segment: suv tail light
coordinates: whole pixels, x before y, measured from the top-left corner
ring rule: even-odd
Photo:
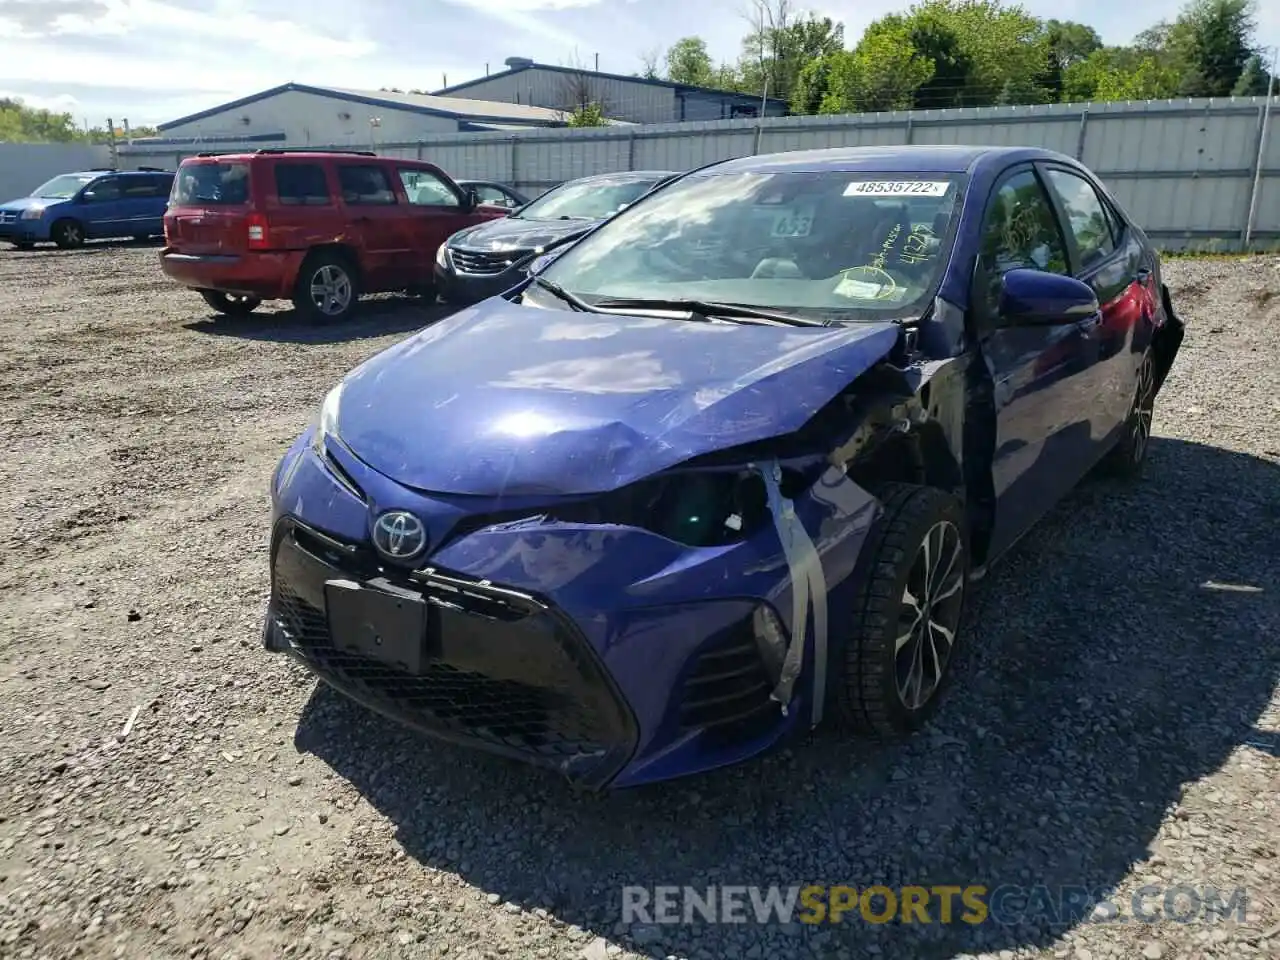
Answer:
[[[247,245],[249,249],[267,249],[270,243],[269,226],[267,218],[263,213],[253,212],[247,216]]]

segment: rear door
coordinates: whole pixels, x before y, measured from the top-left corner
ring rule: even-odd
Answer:
[[[104,176],[89,184],[81,194],[79,214],[85,225],[86,236],[94,238],[108,238],[127,235],[130,227],[125,223],[122,185],[120,176]]]
[[[251,208],[251,165],[244,159],[202,158],[184,162],[175,175],[168,208],[164,216],[168,245],[177,253],[196,255],[237,255],[247,250],[248,215]]]
[[[1099,363],[1093,385],[1097,401],[1092,429],[1098,457],[1102,455],[1127,418],[1133,398],[1143,345],[1134,339],[1155,303],[1154,281],[1151,264],[1144,262],[1145,248],[1131,230],[1125,230],[1123,223],[1088,178],[1065,165],[1043,164],[1044,177],[1057,204],[1070,249],[1075,276],[1093,287],[1101,306],[1102,323],[1099,329]]]
[[[121,207],[122,235],[141,236],[161,233],[165,201],[168,194],[166,178],[151,174],[129,174],[119,178],[122,186]]]
[[[1067,242],[1050,198],[1033,166],[1023,165],[1006,172],[995,185],[985,209],[975,293],[975,319],[982,355],[993,382],[996,423],[996,441],[992,467],[997,509],[991,550],[993,555],[1005,550],[1077,483],[1093,462],[1091,417],[1094,403],[1088,386],[1094,379],[1099,355],[1096,318],[1064,324],[1011,325],[999,315],[998,296],[1004,272],[1024,267],[1067,276],[1072,271]]]
[[[303,250],[341,234],[345,228],[345,216],[338,203],[338,185],[331,179],[328,164],[316,159],[285,158],[270,161],[272,169],[264,202],[269,221],[272,246],[279,249]]]
[[[476,217],[464,211],[463,198],[456,186],[437,171],[427,166],[403,165],[396,171],[410,208],[409,228],[413,245],[411,267],[416,277],[426,279],[432,275],[436,252],[450,235],[475,222]]]
[[[406,220],[406,212],[392,184],[390,166],[373,162],[339,161],[335,163],[342,204],[345,209],[347,232],[361,253],[362,286],[367,293],[401,288],[411,284],[410,258],[412,245]]]

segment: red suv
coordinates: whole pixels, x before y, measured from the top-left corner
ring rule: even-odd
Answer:
[[[183,161],[176,174],[164,222],[165,246],[159,257],[165,275],[199,292],[210,306],[224,314],[245,315],[266,299],[291,299],[299,313],[314,321],[336,321],[350,316],[360,294],[404,290],[432,295],[434,257],[440,245],[457,230],[509,214],[506,208],[484,205],[432,163],[383,157],[367,152],[297,152],[261,150],[243,154],[203,154]]]

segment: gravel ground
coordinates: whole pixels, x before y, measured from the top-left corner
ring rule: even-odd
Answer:
[[[226,324],[158,274],[154,248],[97,246],[81,251],[0,252],[0,538],[0,957],[586,957],[907,957],[1227,958],[1280,956],[1280,539],[1280,400],[1280,259],[1171,261],[1166,270],[1189,334],[1159,404],[1147,479],[1131,489],[1090,481],[984,582],[971,609],[972,651],[933,732],[891,751],[821,736],[733,771],[612,797],[581,796],[540,771],[422,740],[340,698],[258,645],[266,594],[267,480],[276,459],[341,372],[440,315],[419,303],[386,297],[341,331],[300,330],[284,310]],[[1114,889],[1124,918],[1135,889],[1176,885],[1248,892],[1244,922],[1055,923],[1042,912],[1008,923],[785,925],[621,925],[621,885],[772,884],[1063,884]]]

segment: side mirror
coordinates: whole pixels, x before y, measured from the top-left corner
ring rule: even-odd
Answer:
[[[1012,326],[1070,324],[1096,314],[1100,308],[1096,294],[1090,286],[1074,278],[1032,269],[1014,269],[1002,275],[997,312],[1001,323]]]
[[[94,200],[97,195],[95,191],[91,190],[86,190],[81,195],[81,200],[90,202]]]
[[[473,210],[482,203],[479,193],[474,187],[469,187],[465,192],[465,202],[467,210]]]

